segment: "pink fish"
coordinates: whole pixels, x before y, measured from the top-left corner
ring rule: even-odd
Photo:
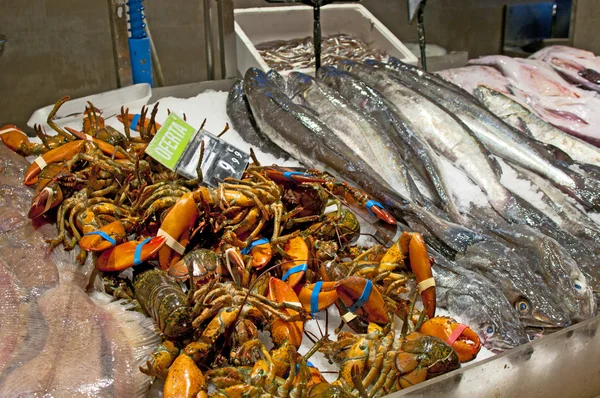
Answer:
[[[594,53],[587,51],[565,46],[550,46],[539,51],[529,57],[531,59],[535,59],[546,62],[558,72],[562,77],[571,82],[582,86],[586,88],[600,92],[600,57],[596,57]]]

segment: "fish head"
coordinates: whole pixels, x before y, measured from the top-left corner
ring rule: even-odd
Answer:
[[[351,60],[348,59],[340,60],[336,67],[340,70],[352,73],[356,70],[360,69],[365,68],[365,65],[356,61]]]
[[[533,294],[528,296],[522,295],[513,301],[513,305],[518,314],[521,321],[525,326],[550,328],[557,327],[565,327],[570,325],[571,321],[569,317],[565,312],[562,306],[550,296],[540,290],[547,289],[547,287],[541,287],[541,289]]]
[[[326,84],[331,87],[339,91],[339,89],[345,78],[349,77],[349,73],[344,70],[331,66],[324,66],[319,69],[317,73],[317,77]]]
[[[314,78],[306,74],[299,72],[293,72],[288,75],[287,82],[287,93],[292,100],[296,101],[300,97],[304,97],[305,93],[312,87],[315,82]]]
[[[572,314],[573,321],[578,322],[589,318],[595,315],[597,311],[597,306],[592,287],[588,283],[584,275],[579,270],[578,275],[574,275],[571,280],[572,293],[575,300],[574,316]]]
[[[258,90],[264,91],[267,90],[278,90],[278,88],[269,77],[265,72],[257,68],[249,68],[246,72],[244,79],[244,92],[248,95]]]

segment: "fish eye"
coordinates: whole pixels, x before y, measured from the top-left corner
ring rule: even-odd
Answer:
[[[493,325],[489,325],[485,328],[485,332],[488,337],[490,337],[494,335],[495,331],[495,329]]]
[[[522,313],[526,313],[529,309],[529,304],[524,300],[520,300],[518,301],[517,301],[515,306],[518,311]]]
[[[574,283],[574,287],[578,290],[583,290],[584,288],[584,283],[580,281],[575,281]]]

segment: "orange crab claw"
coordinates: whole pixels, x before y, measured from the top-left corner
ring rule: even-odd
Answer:
[[[363,277],[355,276],[349,276],[335,283],[336,289],[342,302],[347,306],[350,312],[364,315],[368,321],[381,324],[385,324],[390,321],[385,309],[385,302],[380,292],[373,284],[370,280]]]
[[[309,258],[309,250],[308,246],[302,237],[297,236],[289,240],[286,244],[284,250],[292,259],[283,262],[282,267],[284,274],[282,278],[283,281],[288,283],[293,289],[303,278],[307,267],[307,262]]]
[[[454,319],[447,317],[435,317],[423,323],[419,331],[424,334],[440,338],[451,346],[458,355],[460,362],[467,362],[473,360],[477,355],[481,348],[480,340],[477,334],[467,326],[459,323]]]
[[[104,141],[78,131],[69,127],[65,127],[66,130],[80,139],[85,141],[89,141],[94,142],[103,153],[108,156],[112,156],[114,153],[115,159],[128,159],[122,152],[116,151],[114,146],[109,144]]]
[[[55,185],[47,185],[42,189],[38,192],[37,192],[32,201],[32,204],[29,210],[28,214],[28,218],[33,219],[38,217],[45,213],[51,209],[59,205],[63,200],[63,196],[62,191],[59,186]]]
[[[277,318],[271,324],[271,333],[273,341],[276,345],[280,345],[287,341],[298,349],[300,348],[302,342],[303,326],[303,321],[287,322]],[[269,282],[268,297],[269,299],[278,303],[288,303],[300,306],[300,300],[292,288],[286,283],[277,278],[271,277]],[[286,308],[283,310],[291,316],[298,315],[298,312],[290,308]]]
[[[135,131],[139,131],[139,127],[138,122],[140,118],[140,115],[134,114],[128,114],[127,117],[129,124],[129,128]],[[161,126],[159,123],[155,123],[155,128],[152,129],[151,133],[154,134],[159,130],[160,130]],[[148,129],[149,127],[150,122],[150,118],[146,118],[144,121],[144,128]],[[117,115],[117,119],[122,123],[123,123],[123,119],[121,115]]]
[[[327,182],[327,180],[310,175],[311,174],[295,171],[291,171],[279,170],[270,168],[265,171],[267,175],[271,180],[292,182],[301,183],[323,183]]]
[[[180,354],[175,360],[169,369],[164,385],[163,394],[163,398],[207,398],[207,385],[203,374],[192,359],[185,354]]]
[[[252,258],[252,266],[257,269],[261,269],[265,266],[271,261],[273,252],[272,247],[269,241],[265,238],[261,238],[254,241],[246,248],[242,249],[241,254],[249,254]]]
[[[140,264],[153,258],[161,247],[165,244],[166,238],[162,236],[157,236],[152,238],[148,238],[143,240],[131,241],[123,243],[103,252],[98,258],[96,262],[96,268],[101,271],[111,272],[112,271],[121,271],[132,266]]]
[[[393,215],[380,204],[378,202],[370,201],[366,205],[367,210],[379,219],[391,225],[397,225],[397,221]]]
[[[19,150],[24,143],[29,141],[28,136],[21,130],[14,125],[6,125],[0,128],[0,138],[7,147],[15,152],[19,152]]]
[[[104,226],[97,231],[93,231],[86,234],[79,240],[79,245],[83,250],[91,252],[101,252],[109,249],[121,243],[126,237],[126,232],[122,222],[118,220]]]
[[[307,284],[302,287],[298,296],[304,309],[312,314],[319,312],[333,305],[339,298],[338,292],[336,290],[336,282],[318,282],[314,284]]]
[[[38,176],[42,169],[48,164],[70,159],[77,154],[83,151],[85,146],[85,141],[79,140],[71,141],[49,151],[34,160],[34,162],[30,165],[26,171],[24,179],[24,184],[28,186],[35,185],[38,181]]]
[[[400,237],[399,242],[402,252],[409,257],[410,266],[417,279],[417,284],[423,304],[427,309],[427,314],[429,318],[434,318],[436,309],[436,298],[435,283],[431,268],[431,261],[427,251],[425,243],[421,234],[417,233],[411,233],[404,231]]]
[[[197,209],[192,193],[187,193],[182,196],[170,210],[164,219],[157,235],[165,236],[167,244],[159,252],[159,263],[162,269],[166,270],[180,260],[185,250],[185,247],[189,241],[190,233],[196,221],[197,215]]]

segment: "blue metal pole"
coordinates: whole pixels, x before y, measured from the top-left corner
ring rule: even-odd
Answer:
[[[150,42],[146,32],[146,25],[144,22],[145,17],[143,13],[144,8],[142,4],[144,0],[128,0],[130,30],[131,35],[129,39],[129,45],[133,79],[134,84],[139,83],[147,83],[153,86],[151,50]]]

